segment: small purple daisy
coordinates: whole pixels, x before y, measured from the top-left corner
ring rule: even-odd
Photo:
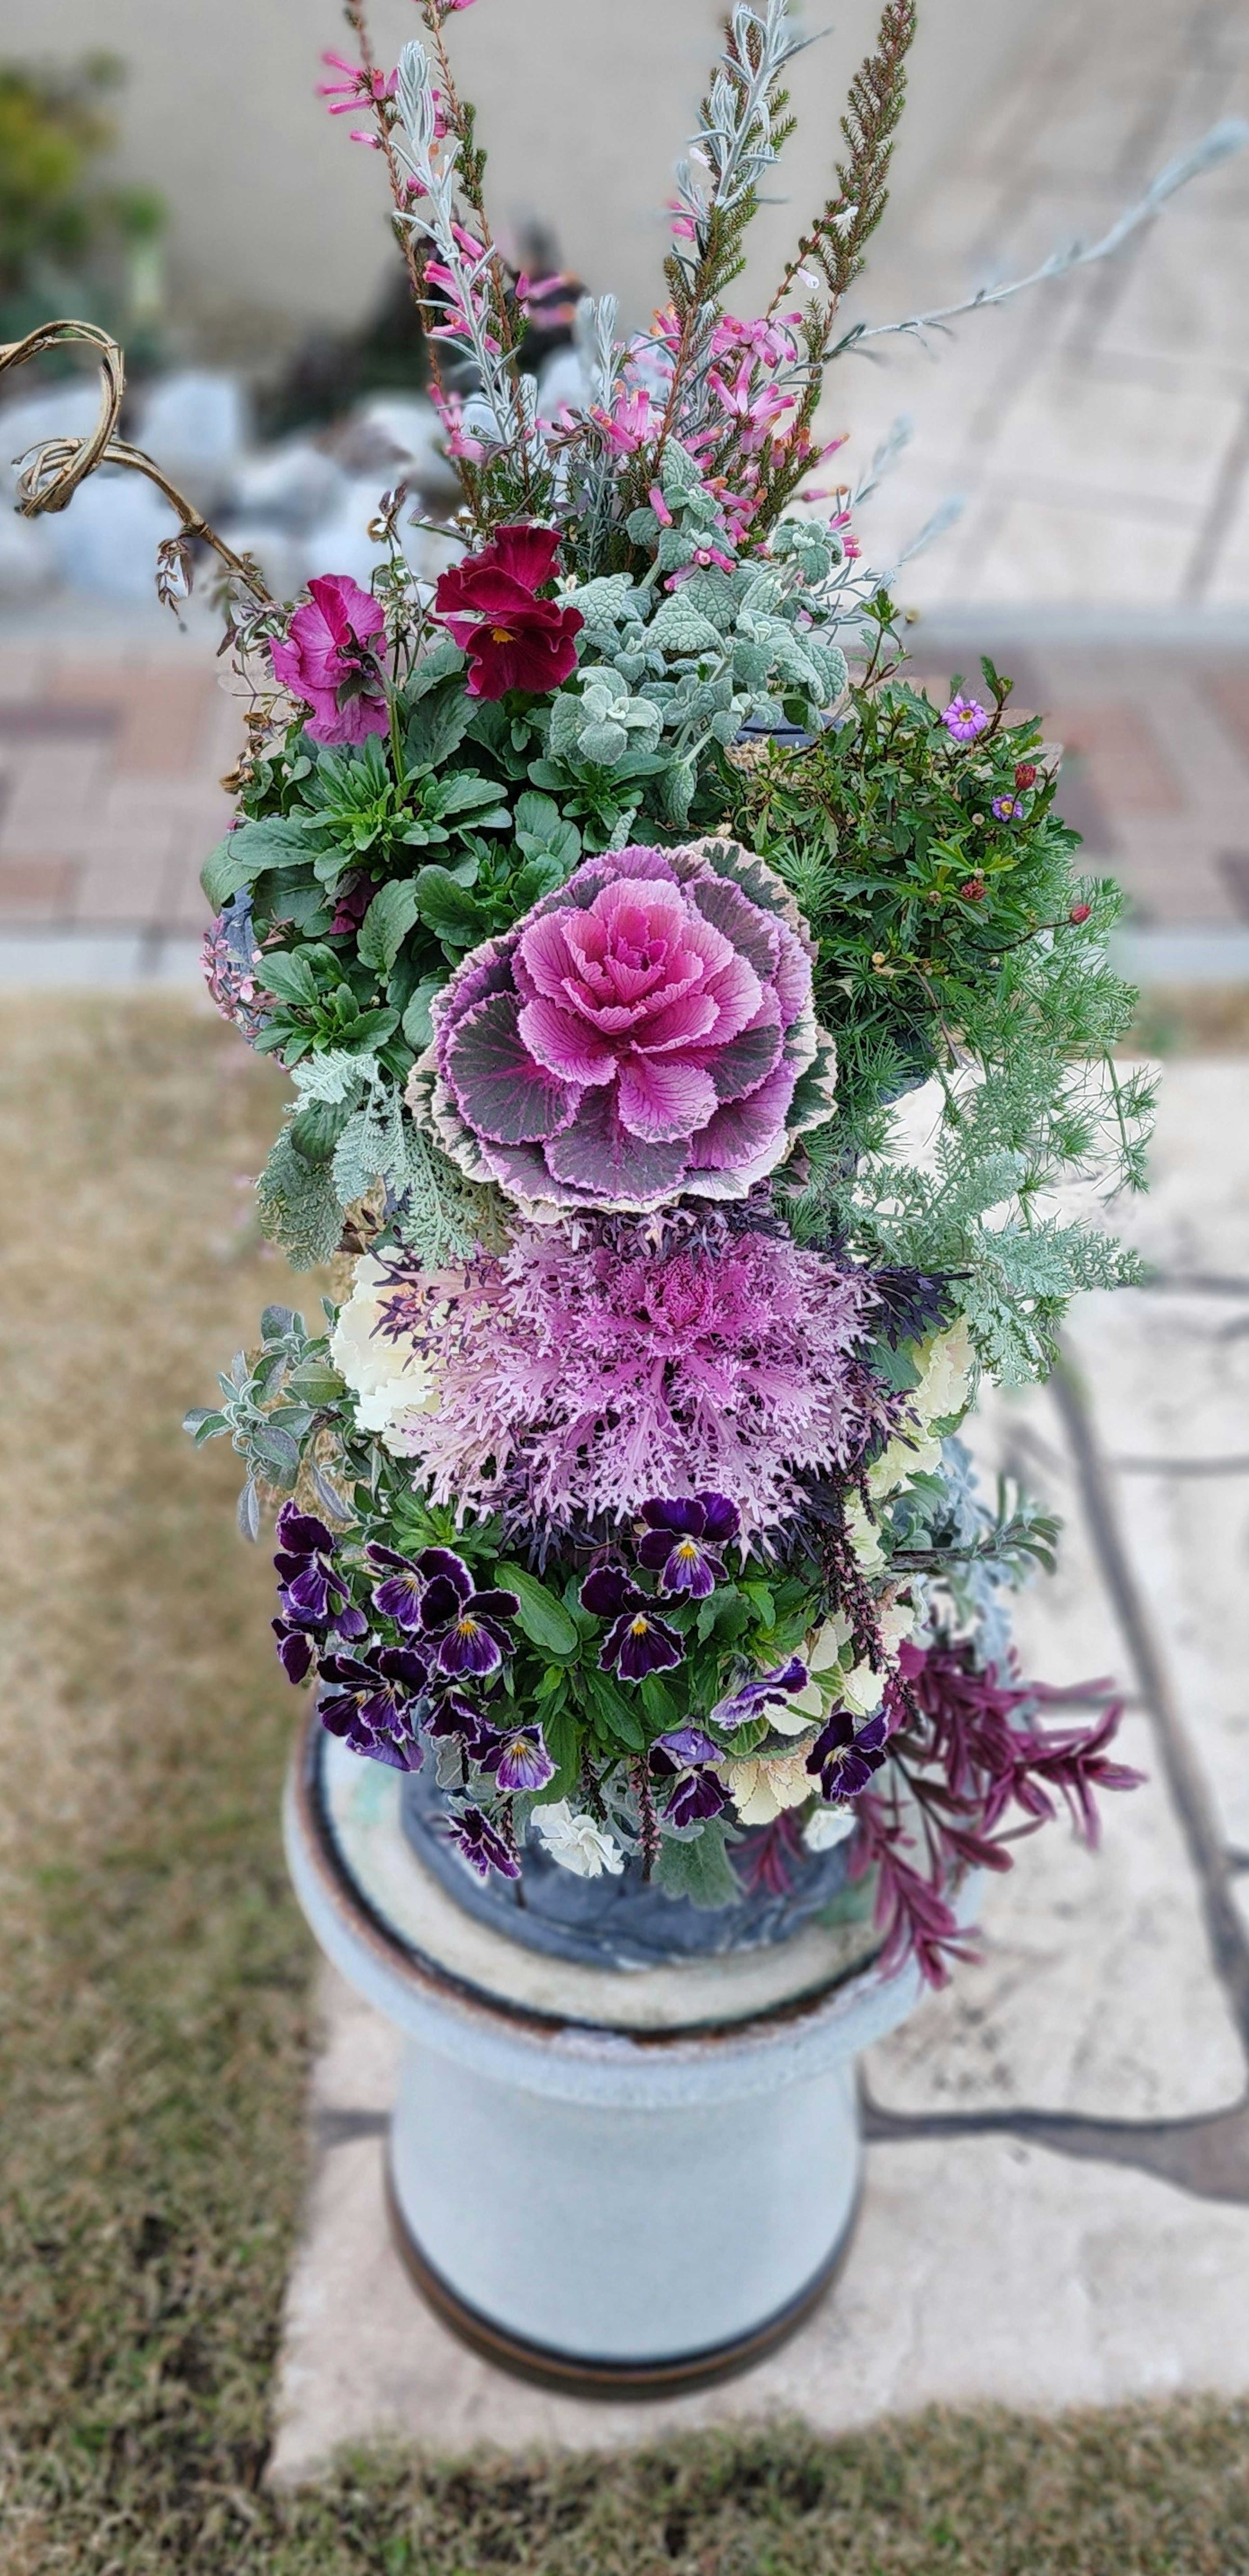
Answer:
[[[1020,797],[1010,794],[1002,794],[992,799],[992,812],[998,820],[1007,821],[1019,818],[1023,811]]]
[[[954,697],[942,713],[941,720],[953,740],[960,743],[973,741],[988,728],[991,721],[989,713],[980,702],[960,694]]]

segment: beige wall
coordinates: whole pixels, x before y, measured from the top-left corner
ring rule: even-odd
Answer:
[[[387,258],[380,173],[373,156],[347,141],[349,119],[330,120],[313,94],[322,46],[349,47],[337,0],[44,0],[34,16],[27,0],[0,0],[0,53],[68,58],[90,48],[114,49],[131,65],[120,160],[129,174],[160,187],[172,207],[174,267],[199,308],[238,301],[297,321],[354,319],[368,302]],[[723,0],[478,0],[450,29],[466,92],[477,99],[491,159],[492,202],[501,227],[535,213],[554,225],[566,256],[596,288],[618,287],[628,321],[641,322],[656,299],[665,231],[659,219],[673,158],[690,129]],[[898,155],[893,230],[917,216],[926,176],[958,150],[965,120],[1017,64],[1024,75],[1040,44],[1048,0],[922,0],[908,127]],[[876,23],[877,0],[841,0],[836,29],[796,67],[801,126],[780,182],[793,205],[768,210],[759,227],[761,256],[780,252],[825,189],[846,82]],[[373,0],[378,49],[388,62],[420,24],[411,0]],[[825,0],[811,0],[805,21],[812,32],[826,20]]]

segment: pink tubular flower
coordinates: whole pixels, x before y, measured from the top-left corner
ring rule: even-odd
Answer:
[[[592,858],[508,932],[470,953],[434,1005],[435,1040],[410,1079],[408,1101],[470,1177],[495,1180],[530,1215],[561,1207],[623,1212],[654,1209],[683,1195],[739,1199],[786,1158],[798,1133],[830,1115],[833,1055],[813,1016],[810,942],[791,898],[768,866],[733,844],[712,842],[675,850],[633,847]]]
[[[661,417],[647,387],[635,384],[617,390],[610,413],[598,405],[589,415],[603,431],[609,445],[615,454],[632,454],[657,433]]]
[[[322,63],[340,74],[338,80],[317,83],[316,94],[330,101],[328,113],[333,116],[357,112],[362,102],[378,105],[397,94],[397,70],[385,76],[380,71],[369,73],[332,50],[326,50],[321,57]]]
[[[869,1277],[795,1245],[787,1232],[736,1231],[726,1211],[668,1219],[642,1247],[633,1228],[521,1227],[503,1256],[480,1254],[463,1273],[396,1273],[393,1295],[383,1299],[382,1333],[436,1357],[438,1403],[397,1421],[392,1446],[417,1461],[433,1500],[455,1502],[461,1517],[503,1506],[530,1521],[632,1517],[658,1491],[680,1495],[709,1490],[733,1496],[748,1540],[784,1521],[801,1501],[798,1473],[851,1471],[872,1437],[893,1427],[903,1401],[881,1385],[865,1363],[875,1301]]]
[[[377,601],[347,576],[323,576],[309,583],[310,600],[290,618],[286,639],[272,644],[271,658],[275,679],[312,709],[307,728],[313,740],[327,746],[359,743],[388,729],[389,713],[380,661],[372,640],[384,633],[384,615]]]

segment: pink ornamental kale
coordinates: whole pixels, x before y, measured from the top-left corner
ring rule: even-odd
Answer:
[[[871,1374],[862,1353],[877,1309],[869,1277],[795,1245],[788,1233],[733,1232],[726,1214],[673,1219],[661,1248],[644,1250],[630,1230],[577,1228],[575,1242],[561,1223],[522,1228],[503,1257],[482,1254],[462,1273],[396,1275],[380,1329],[429,1353],[437,1376],[438,1404],[396,1422],[390,1445],[413,1458],[433,1501],[455,1503],[462,1517],[500,1507],[529,1525],[632,1517],[656,1494],[732,1496],[748,1540],[784,1521],[801,1503],[800,1472],[847,1473],[875,1434],[893,1429],[902,1404]]]
[[[592,858],[505,934],[471,951],[433,1007],[436,1039],[412,1075],[408,1101],[470,1178],[496,1181],[530,1215],[546,1218],[557,1208],[640,1213],[685,1195],[736,1200],[784,1160],[798,1133],[830,1115],[834,1057],[813,1016],[810,939],[783,884],[761,860],[730,843],[708,842],[673,850],[633,846]]]
[[[376,599],[345,575],[329,575],[311,581],[309,602],[291,616],[286,641],[275,641],[270,651],[275,678],[312,710],[306,727],[313,740],[326,746],[356,744],[389,728],[389,714],[376,641],[384,632],[384,615]]]

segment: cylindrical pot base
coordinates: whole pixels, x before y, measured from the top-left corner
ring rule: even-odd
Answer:
[[[510,2332],[460,2297],[424,2253],[401,2207],[389,2159],[386,2177],[388,2213],[394,2242],[412,2281],[437,2317],[475,2354],[529,2383],[557,2393],[601,2400],[646,2400],[693,2393],[736,2377],[768,2357],[802,2327],[834,2283],[845,2261],[857,2216],[857,2198],[839,2244],[801,2291],[755,2329],[702,2351],[649,2361],[598,2359],[559,2351]]]
[[[915,1969],[886,1971],[863,1953],[870,1925],[812,1922],[781,1943],[628,1971],[551,1959],[474,1919],[424,1866],[402,1827],[399,1776],[352,1756],[311,1721],[290,1778],[286,1846],[299,1901],[330,1960],[403,2034],[390,2146],[389,2199],[407,2268],[438,2315],[477,2351],[543,2385],[606,2398],[696,2388],[750,2367],[802,2323],[832,2276],[852,2234],[862,2163],[855,2061],[917,2001]]]

